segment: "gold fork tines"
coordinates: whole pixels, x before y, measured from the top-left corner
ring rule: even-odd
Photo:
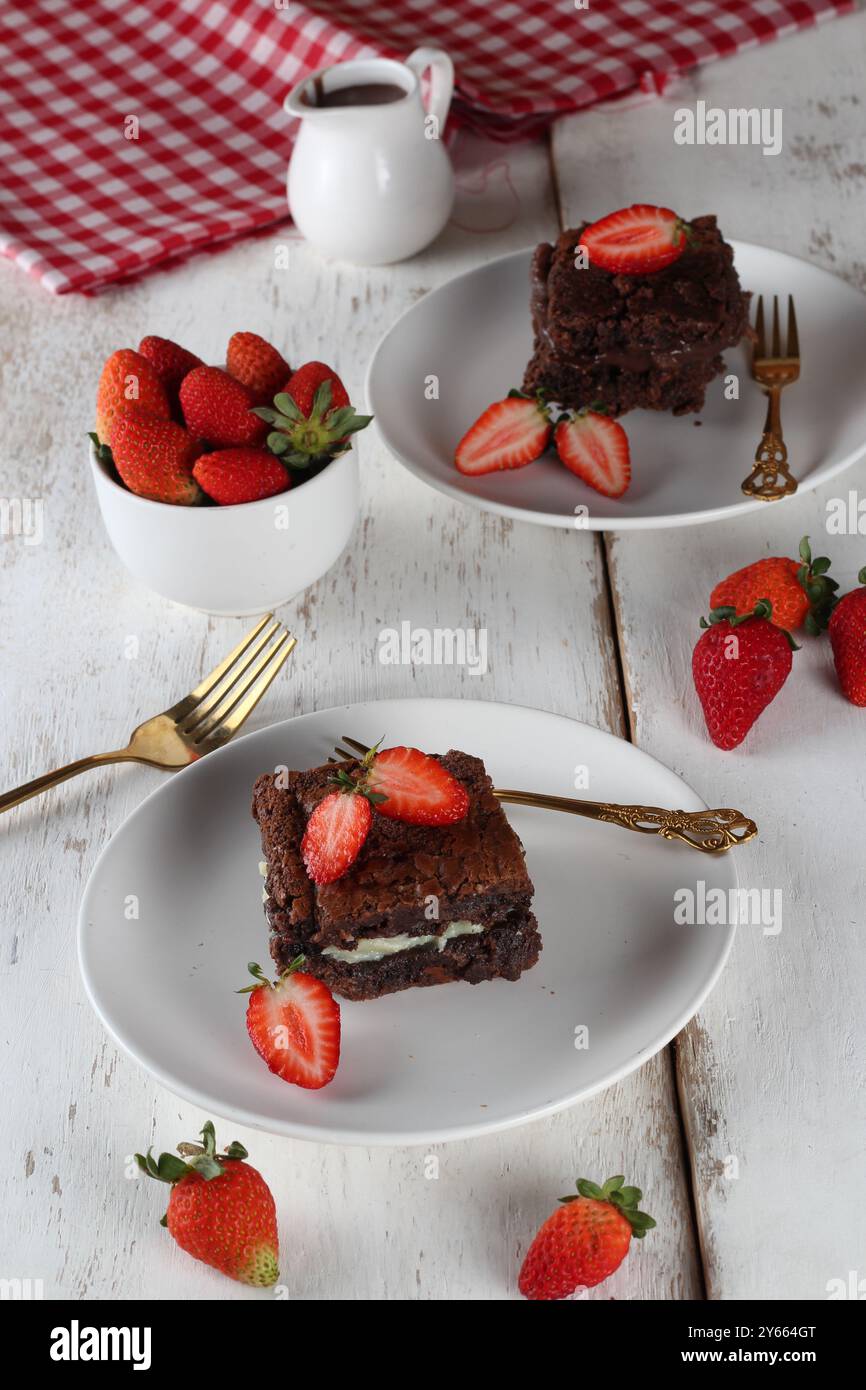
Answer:
[[[270,686],[297,642],[271,614],[267,614],[224,659],[185,697],[162,713],[135,728],[125,749],[85,757],[0,796],[0,813],[86,770],[111,763],[133,761],[168,771],[181,768],[224,745],[234,736]]]
[[[763,295],[758,298],[755,326],[755,340],[752,359],[752,376],[764,390],[768,398],[767,413],[762,438],[755,455],[755,461],[751,472],[741,485],[744,495],[758,499],[772,501],[795,493],[798,485],[790,470],[781,426],[780,401],[782,389],[798,379],[800,371],[799,339],[793,297],[788,295],[787,339],[784,355],[782,351],[778,296],[773,296],[772,333],[769,354],[767,348]]]
[[[648,806],[598,802],[517,790],[493,788],[494,793],[501,802],[531,806],[573,814],[640,833],[655,835],[666,840],[678,840],[697,850],[709,854],[723,853],[754,838],[758,834],[755,822],[733,808],[710,809],[692,812]],[[337,759],[329,758],[331,762],[349,760],[364,756],[369,750],[368,746],[348,736],[342,736],[342,745],[335,748]]]

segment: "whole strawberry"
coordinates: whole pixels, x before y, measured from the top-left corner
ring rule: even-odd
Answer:
[[[330,382],[331,392],[330,409],[342,409],[350,404],[348,394],[341,380],[333,368],[318,360],[313,360],[304,364],[289,377],[283,389],[294,401],[298,408],[305,417],[309,418],[313,411],[316,392],[325,381]]]
[[[800,541],[798,560],[781,557],[768,557],[750,564],[728,576],[712,590],[710,608],[732,607],[739,616],[751,614],[757,602],[764,598],[771,602],[773,623],[790,631],[796,631],[805,625],[806,630],[815,635],[826,627],[834,602],[838,584],[827,575],[831,561],[826,557],[812,558],[808,535]]]
[[[705,629],[694,649],[692,663],[694,684],[701,702],[710,738],[720,749],[731,750],[741,743],[759,716],[775,697],[790,673],[795,645],[788,632],[771,621],[772,604],[762,599],[750,615],[738,615],[732,607],[713,609],[708,623],[703,618],[700,623]]]
[[[113,353],[104,363],[97,390],[95,429],[98,443],[105,445],[109,444],[112,420],[119,409],[140,409],[153,416],[167,420],[170,416],[170,403],[163,385],[152,363],[143,355],[130,349],[122,349]]]
[[[829,622],[829,633],[837,674],[844,694],[851,703],[861,707],[866,706],[866,587],[861,587],[846,594],[838,603]],[[859,572],[858,579],[861,586],[866,586],[866,567]]]
[[[201,491],[193,476],[193,465],[201,450],[200,444],[179,424],[136,410],[121,410],[115,415],[111,429],[110,442],[115,466],[126,487],[139,496],[155,501],[178,505],[191,505],[201,500]]]
[[[226,356],[226,370],[249,389],[256,405],[270,404],[291,375],[291,369],[277,349],[253,332],[236,332],[229,340]]]
[[[216,1153],[214,1125],[208,1120],[201,1132],[203,1144],[182,1144],[177,1147],[180,1157],[164,1152],[157,1162],[150,1153],[134,1155],[141,1171],[172,1186],[164,1223],[181,1249],[237,1281],[260,1287],[272,1286],[278,1279],[278,1235],[274,1200],[261,1174],[245,1162],[247,1150],[235,1140],[221,1156]]]
[[[263,441],[267,427],[252,411],[253,398],[251,392],[241,383],[220,368],[200,365],[184,376],[179,393],[180,403],[186,425],[191,434],[219,447],[255,446]]]
[[[171,399],[176,401],[179,387],[184,377],[196,367],[203,365],[200,358],[171,340],[152,335],[144,337],[139,345],[139,352],[150,361]]]
[[[291,476],[279,460],[269,450],[250,448],[232,448],[202,454],[194,465],[193,475],[205,493],[220,505],[229,505],[254,501],[285,492],[291,486]]]
[[[340,379],[332,369],[319,362],[310,362],[298,369],[283,390],[274,397],[274,408],[256,407],[255,414],[272,427],[267,436],[267,445],[288,467],[300,469],[323,463],[346,449],[350,435],[363,429],[371,422],[372,416],[356,414]]]
[[[641,1240],[656,1224],[652,1218],[637,1208],[643,1194],[639,1188],[624,1186],[624,1176],[610,1178],[602,1187],[585,1179],[577,1180],[577,1195],[560,1198],[562,1204],[539,1230],[523,1262],[519,1277],[519,1291],[529,1300],[554,1300],[568,1297],[579,1287],[593,1287],[608,1277],[618,1268],[628,1251],[632,1236]]]

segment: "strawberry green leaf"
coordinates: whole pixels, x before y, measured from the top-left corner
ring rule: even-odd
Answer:
[[[289,449],[291,441],[287,435],[281,432],[275,431],[268,434],[266,443],[269,449],[274,453],[278,455],[282,455]]]
[[[600,1186],[586,1179],[579,1179],[577,1183],[577,1188],[578,1192],[581,1196],[599,1199],[602,1197],[602,1190]]]
[[[325,378],[316,389],[313,399],[310,417],[317,416],[321,419],[328,411],[332,403],[332,395],[331,378]]]
[[[296,422],[304,419],[303,415],[293,398],[285,392],[280,392],[274,399],[274,405],[279,412],[290,420]]]

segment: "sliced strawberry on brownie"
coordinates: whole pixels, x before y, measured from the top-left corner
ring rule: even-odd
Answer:
[[[318,886],[333,882],[343,875],[356,859],[367,837],[371,821],[371,808],[369,799],[351,786],[330,793],[321,800],[310,815],[301,845],[301,852],[308,875]]]
[[[239,993],[250,993],[246,1017],[247,1030],[252,1043],[271,1071],[286,1081],[308,1089],[320,1089],[333,1079],[339,1062],[341,1027],[339,1006],[326,984],[302,971],[304,956],[298,956],[274,984],[266,978],[257,964],[251,963],[248,969],[256,982]]]
[[[676,261],[687,245],[687,225],[673,210],[640,203],[617,211],[586,228],[580,238],[580,245],[586,248],[591,265],[618,274],[645,274],[660,270]]]
[[[625,431],[619,423],[605,415],[591,411],[584,411],[560,422],[555,429],[554,442],[560,459],[568,469],[593,489],[610,498],[617,498],[625,494],[631,479],[630,451]]]
[[[418,825],[437,826],[464,819],[469,808],[469,798],[462,784],[435,759],[414,748],[401,746],[373,752],[365,782],[371,793],[375,810],[388,818]]]
[[[505,400],[490,405],[460,440],[455,453],[455,465],[462,474],[473,476],[501,470],[520,468],[540,457],[550,443],[551,425],[546,407],[536,399],[512,391]]]

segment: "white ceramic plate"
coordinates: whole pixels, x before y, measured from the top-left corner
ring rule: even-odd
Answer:
[[[744,498],[739,485],[750,470],[763,427],[766,399],[750,378],[746,354],[742,348],[725,353],[728,370],[739,375],[739,400],[725,400],[722,377],[710,385],[702,415],[679,417],[639,410],[622,417],[632,455],[632,483],[623,498],[612,502],[580,482],[550,454],[526,468],[472,478],[459,475],[452,462],[456,443],[486,406],[520,385],[533,345],[528,303],[530,250],[499,258],[452,280],[423,298],[402,316],[379,343],[367,375],[367,399],[388,449],[427,484],[463,501],[501,515],[559,527],[575,526],[575,507],[590,509],[581,524],[595,530],[641,529],[705,522],[768,505]],[[838,278],[803,261],[765,247],[734,242],[735,260],[742,285],[756,294],[794,294],[802,357],[801,380],[784,392],[782,417],[791,466],[803,492],[838,474],[866,452],[866,398],[862,386],[866,346],[866,298]],[[439,399],[425,399],[425,382],[432,374],[439,378]]]
[[[254,777],[281,764],[302,768],[320,764],[343,733],[442,750],[455,746],[483,757],[497,784],[572,795],[575,766],[588,767],[592,797],[695,809],[704,805],[679,777],[626,742],[558,715],[496,703],[419,699],[369,703],[309,714],[244,737],[173,777],[130,816],[98,859],[82,900],[78,950],[84,981],[94,1007],[117,1042],[168,1088],[220,1116],[294,1137],[349,1143],[430,1143],[505,1128],[555,1111],[609,1085],[646,1061],[688,1022],[718,978],[734,935],[731,927],[675,925],[674,892],[699,880],[725,890],[737,885],[733,856],[707,857],[679,845],[551,812],[509,806],[508,815],[524,842],[544,946],[540,962],[517,982],[458,983],[408,991],[365,1003],[341,1002],[344,1046],[336,1079],[320,1092],[306,1092],[271,1076],[247,1039],[244,1020],[247,961],[269,962],[261,893],[259,833],[248,808]],[[575,1048],[575,1029],[587,1027],[589,1048]],[[125,904],[137,899],[138,917],[128,921]]]

